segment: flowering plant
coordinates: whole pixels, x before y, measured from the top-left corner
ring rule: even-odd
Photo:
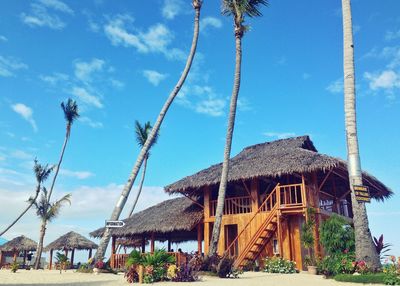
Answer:
[[[104,266],[104,262],[101,260],[97,261],[96,262],[94,265],[95,268],[102,269]]]
[[[352,263],[353,267],[354,267],[354,271],[361,274],[365,274],[371,271],[367,264],[364,260],[359,260],[361,261],[356,261]]]
[[[400,285],[400,258],[399,256],[396,262],[396,256],[390,256],[390,259],[386,260],[387,264],[384,267],[383,271],[385,274],[384,281],[386,285]]]

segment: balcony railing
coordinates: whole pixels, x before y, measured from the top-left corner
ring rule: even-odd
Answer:
[[[111,258],[111,267],[114,269],[125,269],[126,262],[129,256],[129,254],[113,254]],[[175,257],[175,264],[179,266],[179,265],[184,264],[187,262],[187,258],[185,254],[180,252],[169,252],[167,253]]]
[[[241,196],[243,197],[239,197],[229,198],[225,199],[225,203],[224,208],[223,215],[229,215],[238,214],[251,213],[252,209],[251,201],[251,197],[249,196]],[[217,202],[217,200],[213,200],[211,201],[210,202],[210,216],[215,216],[216,212]]]

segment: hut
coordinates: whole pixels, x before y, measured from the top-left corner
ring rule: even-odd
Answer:
[[[21,254],[23,254],[23,264],[25,267],[26,263],[27,253],[31,251],[36,251],[37,246],[37,242],[33,241],[32,239],[28,238],[23,235],[21,235],[7,242],[0,246],[0,268],[4,267],[8,267],[10,263],[6,261],[6,257],[13,257],[13,262],[17,262],[17,257]]]
[[[71,258],[70,260],[71,264],[71,268],[73,268],[75,250],[89,250],[89,254],[88,258],[90,259],[92,255],[92,249],[97,249],[98,245],[88,239],[80,234],[73,231],[70,231],[49,244],[45,247],[45,251],[50,251],[50,256],[49,267],[50,271],[52,269],[52,265],[53,251],[58,250],[64,251],[66,256],[68,256],[68,252],[71,251]]]
[[[180,198],[170,199],[134,214],[133,216],[124,220],[125,224],[122,228],[113,228],[111,232],[112,238],[112,243],[111,266],[114,268],[124,268],[127,255],[116,253],[116,245],[118,240],[123,239],[132,241],[137,240],[141,241],[142,252],[145,252],[145,246],[146,240],[150,240],[150,252],[153,252],[155,247],[155,241],[168,242],[168,251],[171,252],[171,245],[173,242],[194,241],[198,240],[198,251],[201,252],[202,242],[202,227],[203,211],[202,206],[195,201],[181,196]],[[104,227],[89,233],[94,237],[101,237],[104,231]],[[179,253],[173,253],[176,257],[178,263],[182,258]]]
[[[304,255],[305,251],[300,242],[301,225],[307,220],[307,209],[312,208],[316,212],[315,244],[314,251],[317,256],[324,256],[319,241],[318,227],[321,221],[335,213],[345,218],[352,224],[352,202],[346,161],[319,153],[308,136],[296,137],[258,144],[245,148],[237,155],[229,160],[229,176],[222,221],[221,232],[218,248],[218,254],[227,252],[235,258],[235,267],[242,267],[253,261],[257,261],[261,264],[266,256],[280,256],[296,262],[300,270],[304,268]],[[165,187],[165,191],[171,194],[181,194],[194,199],[204,207],[204,239],[205,251],[207,253],[216,212],[217,199],[222,167],[222,162],[179,180]],[[392,191],[376,178],[368,173],[363,171],[363,183],[369,190],[370,196],[381,202],[392,195]]]

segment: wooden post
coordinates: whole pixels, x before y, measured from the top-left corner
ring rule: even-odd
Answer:
[[[25,249],[24,251],[24,255],[23,264],[24,269],[25,268],[26,262],[27,251]]]
[[[171,239],[169,236],[168,241],[168,252],[171,252]]]
[[[138,276],[139,276],[138,280],[139,284],[142,284],[143,282],[143,278],[144,270],[143,265],[139,265],[138,268]]]
[[[88,261],[89,260],[90,260],[92,256],[92,249],[89,249]]]
[[[68,249],[65,248],[64,251],[65,252],[65,256],[68,256]]]
[[[204,224],[204,253],[207,254],[209,250],[210,238],[210,223],[206,222]]]
[[[73,269],[74,257],[74,255],[75,249],[72,249],[71,256],[71,262],[70,269]]]
[[[252,201],[252,212],[255,213],[258,211],[259,207],[259,190],[258,178],[257,180],[256,178],[251,180],[251,191],[250,189]]]
[[[154,231],[151,235],[151,239],[150,252],[152,253],[154,252],[155,244],[155,236]]]
[[[204,217],[206,221],[210,216],[210,189],[208,186],[204,188]]]
[[[197,226],[197,232],[198,248],[198,254],[201,255],[202,253],[202,229],[201,224],[200,222]]]
[[[49,264],[49,270],[52,270],[52,265],[53,253],[53,249],[50,249],[50,253]]]
[[[277,237],[278,239],[279,253],[280,257],[283,257],[283,249],[282,234],[281,217],[280,211],[278,211],[277,218],[277,229],[278,233]]]
[[[112,236],[112,240],[111,253],[111,257],[110,264],[111,268],[115,268],[115,252],[116,248],[115,250],[116,243],[115,238],[116,237]]]
[[[17,257],[17,253],[18,252],[14,251],[13,260],[14,264],[16,261]]]
[[[0,251],[0,270],[2,268],[2,264],[3,254],[1,250]]]
[[[145,242],[145,236],[142,236],[142,245],[141,246],[142,250],[141,248],[142,253],[145,253],[145,246],[146,242],[145,244],[146,240]]]

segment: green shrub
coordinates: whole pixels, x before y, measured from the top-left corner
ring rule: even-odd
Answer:
[[[384,273],[384,283],[387,285],[400,285],[400,256],[396,262],[396,256],[391,256],[388,264],[384,265],[383,271]]]
[[[341,274],[334,276],[334,280],[342,282],[362,283],[369,284],[384,284],[384,274],[382,273],[371,273],[367,274],[360,275],[346,274]]]
[[[231,277],[234,278],[238,278],[239,274],[241,274],[241,272],[233,267],[234,259],[228,256],[223,256],[219,263],[218,264],[217,269],[217,273],[220,278],[227,278]]]
[[[12,273],[16,273],[19,268],[20,265],[16,262],[14,262],[11,264],[11,268],[10,268]]]
[[[350,274],[354,273],[354,269],[355,267],[353,263],[355,259],[354,253],[341,253],[339,254],[331,255],[325,257],[317,263],[317,267],[318,273],[323,274],[327,276],[334,276],[340,274]]]
[[[342,218],[337,215],[332,215],[330,218],[322,223],[320,229],[320,241],[325,250],[328,255],[332,255],[341,254],[345,252],[353,253],[355,250],[355,240],[354,231],[352,227]]]
[[[264,271],[270,273],[282,273],[287,274],[296,273],[296,267],[295,269],[296,264],[295,262],[287,260],[283,258],[277,257],[273,257],[271,258],[267,257],[265,261],[265,266]]]

